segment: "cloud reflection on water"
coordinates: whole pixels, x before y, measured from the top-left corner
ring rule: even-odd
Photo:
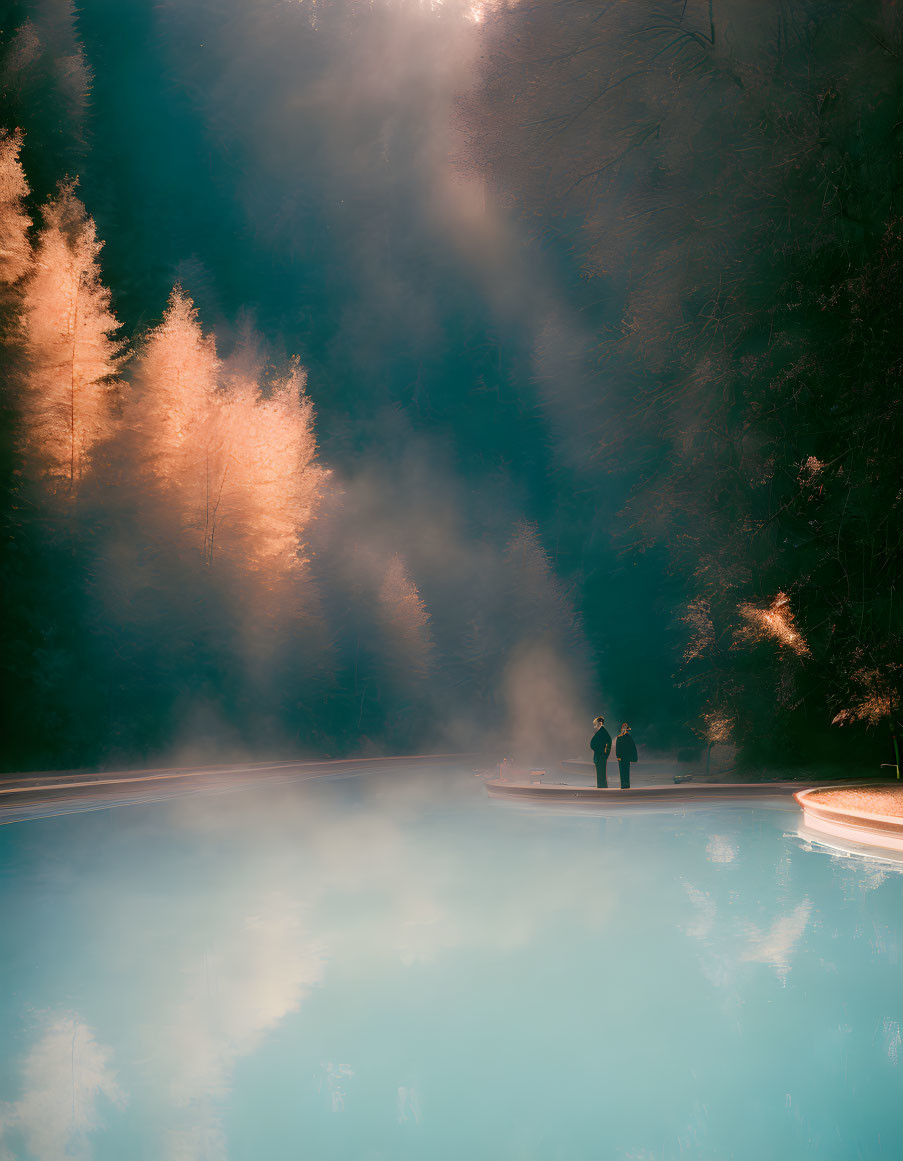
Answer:
[[[808,923],[812,909],[812,905],[810,899],[804,899],[787,914],[777,917],[766,931],[761,931],[754,927],[750,928],[749,945],[741,958],[746,962],[767,964],[774,967],[779,977],[785,981],[790,970],[792,958]]]
[[[91,1157],[89,1136],[101,1123],[100,1110],[106,1102],[121,1104],[125,1099],[110,1065],[112,1050],[96,1040],[95,1033],[76,1014],[57,1014],[45,1016],[40,1023],[35,1041],[21,1067],[22,1096],[15,1102],[0,1105],[0,1160],[13,1161],[23,1156],[21,1146],[34,1161],[60,1161],[64,1158],[87,1159]]]
[[[297,898],[273,885],[251,891],[236,914],[221,913],[218,922],[205,930],[205,948],[186,947],[169,972],[172,983],[163,1012],[145,1030],[150,1056],[156,1056],[159,1075],[166,1076],[172,1125],[168,1133],[167,1154],[174,1161],[211,1160],[228,1156],[221,1125],[221,1109],[228,1096],[236,1062],[254,1052],[264,1035],[300,1006],[308,990],[322,981],[324,966],[322,950],[305,925]]]

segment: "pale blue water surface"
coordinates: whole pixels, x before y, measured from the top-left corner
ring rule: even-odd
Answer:
[[[903,878],[894,866],[807,850],[796,836],[797,810],[753,805],[676,811],[591,814],[519,809],[489,801],[478,778],[435,771],[245,791],[40,820],[0,828],[2,992],[0,996],[0,1158],[117,1161],[463,1161],[669,1161],[673,1158],[752,1161],[899,1159],[903,1153],[903,967],[900,960]]]

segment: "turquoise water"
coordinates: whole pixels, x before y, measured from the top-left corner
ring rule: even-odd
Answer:
[[[622,815],[534,812],[488,801],[477,778],[433,772],[210,795],[0,827],[2,913],[0,1020],[0,1157],[110,1161],[367,1161],[379,1158],[418,1161],[656,1161],[676,1158],[751,1161],[900,1158],[903,1123],[903,970],[900,960],[903,878],[893,867],[806,849],[795,836],[796,810],[750,806]]]

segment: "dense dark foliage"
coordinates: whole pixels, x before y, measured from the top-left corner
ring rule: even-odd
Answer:
[[[849,754],[890,756],[886,732],[900,713],[903,607],[894,593],[901,568],[901,396],[903,392],[900,215],[903,163],[903,12],[890,3],[731,2],[592,5],[539,1],[496,16],[485,91],[465,112],[483,154],[523,213],[566,235],[573,261],[609,295],[598,320],[599,398],[631,432],[630,454],[642,467],[624,514],[638,543],[662,545],[684,592],[686,636],[683,679],[703,737],[736,739],[748,759],[792,762]]]

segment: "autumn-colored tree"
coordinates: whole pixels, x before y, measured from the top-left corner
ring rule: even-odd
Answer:
[[[31,220],[24,208],[24,200],[29,191],[24,172],[19,158],[22,142],[22,133],[7,133],[0,131],[0,283],[11,285],[19,281],[28,269],[31,261],[31,249],[28,236]]]
[[[78,494],[100,438],[112,428],[108,406],[112,378],[120,364],[115,320],[109,312],[109,295],[100,281],[93,225],[68,190],[47,207],[34,255],[29,239],[30,217],[26,211],[27,184],[19,160],[21,133],[0,137],[0,386],[0,492],[4,499],[0,541],[6,605],[2,631],[3,733],[7,763],[71,764],[62,754],[80,755],[74,761],[90,761],[96,746],[89,720],[98,713],[93,688],[81,680],[96,639],[86,626],[85,595],[90,556],[78,552],[83,526],[70,503]]]
[[[135,372],[136,392],[129,416],[137,453],[157,494],[161,495],[183,538],[210,567],[223,561],[269,585],[289,579],[303,563],[304,532],[315,513],[326,473],[317,465],[313,407],[305,391],[305,373],[295,361],[288,374],[263,393],[253,367],[227,373],[219,360],[213,338],[203,334],[195,305],[178,286],[172,293],[161,323],[147,335]]]
[[[316,512],[326,474],[316,461],[313,406],[305,391],[305,372],[294,359],[288,375],[274,383],[266,395],[255,380],[245,375],[232,378],[219,398],[217,442],[225,458],[216,549],[269,586],[294,576],[304,562],[304,534]]]
[[[214,558],[217,529],[229,461],[224,446],[218,391],[219,361],[212,336],[204,336],[193,301],[177,286],[172,292],[161,322],[149,332],[141,349],[133,376],[134,393],[127,413],[135,444],[134,454],[153,496],[161,496],[177,535],[208,564]]]
[[[95,226],[70,185],[65,185],[43,211],[44,224],[36,240],[34,265],[24,285],[22,320],[27,367],[22,387],[21,402],[26,459],[57,496],[70,500],[76,499],[90,463],[92,448],[111,432],[114,421],[114,405],[119,389],[117,378],[123,362],[123,344],[117,336],[119,325],[110,308],[110,292],[102,282],[98,257],[103,244],[97,240]]]

